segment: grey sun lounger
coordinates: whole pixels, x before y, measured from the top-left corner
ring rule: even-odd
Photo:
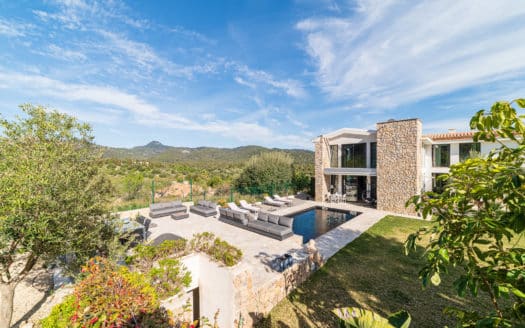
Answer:
[[[292,205],[293,203],[294,202],[290,199],[282,197],[276,194],[273,195],[274,200],[283,202],[287,204],[288,205]]]
[[[284,202],[278,201],[273,199],[268,196],[265,196],[264,201],[263,203],[267,205],[275,206],[280,207],[284,206],[287,204]]]
[[[255,206],[248,203],[244,200],[240,200],[240,207],[254,213],[258,213],[260,210],[260,208]]]

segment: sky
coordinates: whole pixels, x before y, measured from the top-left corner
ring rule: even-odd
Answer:
[[[525,0],[432,0],[426,1],[386,0],[333,1],[329,0],[255,1],[128,1],[48,0],[42,1],[0,0],[0,114],[9,120],[20,114],[19,104],[31,103],[70,114],[92,125],[97,144],[130,148],[156,140],[166,145],[196,147],[200,146],[229,147],[252,145],[281,148],[312,148],[312,138],[343,127],[373,129],[376,123],[392,119],[421,118],[425,133],[444,132],[452,128],[466,132],[470,118],[477,110],[489,108],[494,101],[525,97]]]

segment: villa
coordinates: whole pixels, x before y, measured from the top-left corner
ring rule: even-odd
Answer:
[[[440,174],[448,173],[450,165],[463,161],[474,152],[485,156],[500,143],[473,142],[473,132],[457,132],[451,129],[448,133],[423,135],[422,122],[418,119],[405,119],[376,123],[376,130],[345,128],[320,136],[313,140],[315,147],[315,201],[325,201],[333,194],[341,195],[344,201],[355,202],[373,199],[377,204],[377,209],[403,214],[415,214],[413,208],[406,208],[405,204],[410,196],[426,191],[439,190],[441,182],[436,179]],[[513,146],[511,141],[502,139],[500,142]]]

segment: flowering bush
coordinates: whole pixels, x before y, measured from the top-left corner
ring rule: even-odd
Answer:
[[[82,268],[82,272],[85,277],[75,288],[73,295],[67,297],[65,301],[54,308],[50,316],[42,321],[43,327],[160,327],[173,327],[173,321],[165,310],[159,308],[159,302],[155,290],[151,285],[146,277],[139,273],[130,272],[127,268],[117,266],[102,258],[93,258]]]

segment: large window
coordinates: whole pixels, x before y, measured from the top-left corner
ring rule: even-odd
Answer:
[[[330,145],[330,167],[334,168],[338,168],[339,167],[338,158],[338,145]]]
[[[342,167],[353,168],[366,168],[366,143],[362,143],[360,144],[352,144],[342,145]]]
[[[459,161],[463,161],[480,153],[481,149],[481,146],[479,142],[475,142],[477,143],[463,143],[459,144]]]
[[[432,152],[433,162],[433,166],[436,167],[449,167],[450,165],[450,145],[448,144],[445,144],[441,145],[433,145]]]
[[[370,167],[372,168],[376,168],[377,164],[377,142],[373,142],[371,143],[370,144]]]

